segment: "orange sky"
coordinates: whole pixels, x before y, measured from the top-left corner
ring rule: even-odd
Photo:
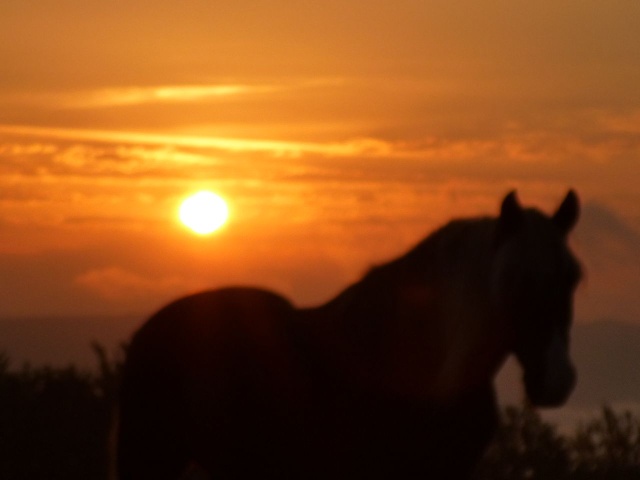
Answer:
[[[578,316],[584,320],[611,318],[640,322],[640,188],[640,3],[623,0],[570,2],[439,2],[399,0],[305,1],[172,1],[100,2],[96,0],[7,0],[0,9],[0,316],[149,312],[167,300],[196,289],[236,283],[265,285],[305,304],[325,300],[374,264],[394,257],[452,216],[495,213],[503,194],[516,187],[523,201],[550,210],[572,185],[584,201],[584,215],[574,242],[587,267],[588,279],[578,295]],[[225,229],[209,237],[195,237],[176,222],[179,201],[200,188],[210,188],[228,199],[232,215]]]

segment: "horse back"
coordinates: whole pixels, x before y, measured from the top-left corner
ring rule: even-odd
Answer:
[[[276,381],[275,375],[284,376],[289,369],[291,352],[288,331],[294,311],[293,307],[285,298],[265,290],[250,288],[227,288],[199,293],[185,297],[166,306],[148,320],[134,336],[130,347],[128,363],[149,367],[153,365],[160,366],[169,376],[174,372],[186,381],[210,383],[214,378],[221,382],[239,384],[245,376],[257,377],[266,375],[271,383]],[[290,379],[280,378],[281,382],[290,382]]]
[[[245,439],[260,418],[268,418],[274,424],[284,415],[286,404],[296,404],[290,398],[298,395],[300,382],[295,372],[296,364],[287,332],[294,309],[286,299],[267,291],[249,288],[227,288],[187,296],[168,305],[155,314],[136,332],[128,349],[121,390],[118,459],[121,478],[152,478],[149,466],[157,467],[157,478],[171,478],[169,471],[180,472],[191,459],[207,465],[212,452],[220,452],[215,461],[226,458],[230,463],[237,453],[247,448]],[[264,414],[275,411],[283,414]]]
[[[490,388],[456,406],[452,411],[360,389],[338,370],[326,364],[323,344],[301,330],[301,322],[309,320],[303,311],[294,309],[286,299],[264,290],[241,288],[232,288],[206,292],[183,298],[160,310],[135,334],[128,353],[122,396],[120,459],[121,472],[145,468],[143,476],[122,478],[149,478],[148,465],[157,466],[164,476],[172,468],[179,472],[190,460],[225,478],[253,478],[268,471],[281,478],[389,478],[413,471],[451,472],[454,464],[463,471],[472,463],[469,459],[447,457],[450,447],[464,441],[484,443],[488,429],[484,422],[496,421],[484,411],[492,412],[493,400]],[[327,321],[336,312],[328,311],[317,320]],[[478,409],[482,411],[482,426],[476,423]]]

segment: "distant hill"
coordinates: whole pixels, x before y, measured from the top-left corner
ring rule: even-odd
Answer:
[[[577,323],[574,328],[572,345],[573,357],[578,368],[579,378],[578,386],[567,407],[577,410],[591,410],[605,403],[616,405],[640,405],[640,325],[613,321],[603,321],[594,323]],[[90,346],[91,342],[97,341],[112,351],[116,350],[145,319],[141,314],[119,317],[0,319],[0,351],[8,355],[13,367],[18,368],[27,361],[34,365],[47,364],[57,366],[72,364],[85,368],[95,368],[95,357]],[[518,403],[523,397],[519,371],[514,362],[509,362],[498,377],[499,395],[503,403]]]

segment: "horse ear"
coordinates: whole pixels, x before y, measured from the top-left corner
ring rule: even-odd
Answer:
[[[511,191],[504,199],[501,206],[500,219],[501,224],[515,228],[517,228],[521,223],[523,219],[523,210],[519,203],[517,196],[516,191]]]
[[[516,192],[512,190],[504,199],[501,205],[501,209],[498,223],[497,242],[499,243],[519,228],[523,221],[524,215],[523,210],[518,201]]]
[[[556,225],[564,234],[568,234],[573,228],[577,222],[579,215],[579,201],[577,195],[574,190],[569,190],[565,198],[552,218],[552,220]]]

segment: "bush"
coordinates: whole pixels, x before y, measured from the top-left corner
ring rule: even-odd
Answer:
[[[109,364],[103,349],[95,347],[101,367],[98,374],[82,372],[71,366],[57,369],[48,367],[34,368],[27,365],[17,372],[10,371],[7,357],[0,358],[0,477],[15,480],[74,480],[105,480],[108,467],[107,442],[115,399],[115,376],[118,368]]]
[[[0,479],[25,480],[106,480],[109,469],[108,441],[116,399],[121,362],[110,360],[102,347],[94,345],[98,368],[96,372],[82,372],[73,367],[55,369],[48,367],[34,368],[27,366],[17,371],[10,370],[8,358],[0,354]],[[510,406],[504,409],[497,434],[476,471],[475,480],[623,480],[640,479],[640,420],[628,412],[618,413],[604,405],[599,416],[577,427],[573,435],[561,436],[555,427],[543,421],[538,413],[531,408]]]
[[[541,479],[556,480],[561,479],[584,480],[640,480],[640,420],[630,412],[616,413],[610,406],[603,406],[599,417],[577,427],[573,435],[561,436],[554,426],[544,422],[537,412],[527,407],[508,407],[504,410],[501,424],[494,440],[477,469],[475,480],[528,480]]]

